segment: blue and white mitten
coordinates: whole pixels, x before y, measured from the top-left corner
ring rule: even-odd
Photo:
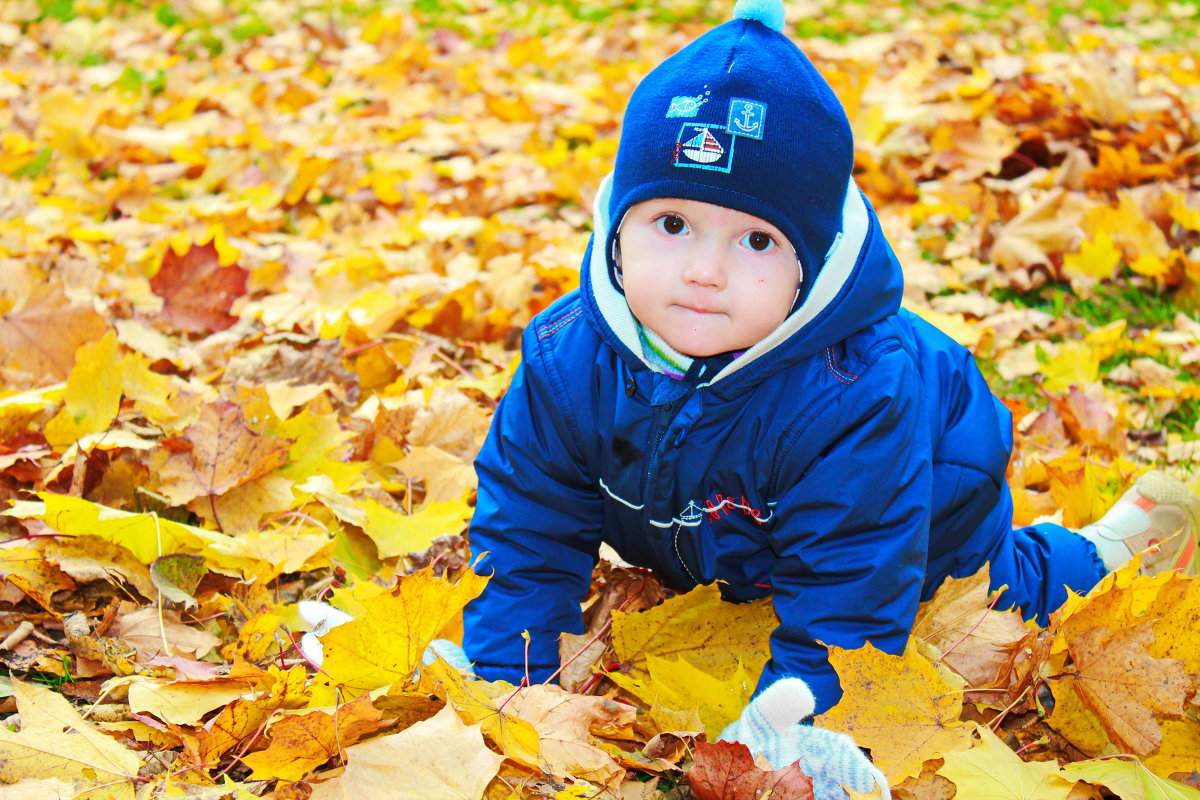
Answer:
[[[815,797],[819,800],[849,800],[843,786],[862,793],[870,792],[876,783],[881,787],[884,800],[891,799],[886,777],[862,752],[851,737],[830,730],[798,724],[813,713],[815,700],[807,684],[801,678],[787,677],[775,682],[751,701],[736,720],[723,730],[719,739],[744,743],[754,756],[763,755],[775,769],[782,769],[798,760],[803,771],[812,778]]]
[[[313,627],[312,631],[304,634],[299,643],[299,648],[307,659],[317,667],[322,666],[324,657],[323,646],[319,638],[334,628],[353,620],[352,616],[323,602],[303,600],[299,602],[299,614]],[[439,656],[455,669],[473,675],[473,665],[459,645],[448,639],[435,639],[430,642],[423,655],[422,666],[429,666]]]

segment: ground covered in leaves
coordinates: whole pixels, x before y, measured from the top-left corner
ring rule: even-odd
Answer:
[[[0,6],[0,545],[0,657],[11,678],[0,683],[0,798],[493,797],[811,797],[801,770],[763,771],[739,747],[704,743],[737,714],[767,655],[770,607],[722,605],[712,587],[670,598],[649,574],[606,564],[596,575],[585,636],[564,641],[563,688],[468,681],[441,662],[416,671],[429,639],[458,636],[461,607],[481,590],[461,536],[471,512],[474,455],[512,370],[519,333],[531,316],[576,283],[594,189],[612,163],[622,105],[641,74],[731,11],[697,3],[416,2],[8,0]],[[829,77],[855,125],[858,181],[876,205],[907,272],[907,304],[971,347],[1018,422],[1011,476],[1018,524],[1049,517],[1076,526],[1096,518],[1142,470],[1163,467],[1190,481],[1200,418],[1200,76],[1197,3],[1067,0],[1048,4],[789,2],[789,29]],[[904,798],[1200,798],[1200,580],[1118,574],[1040,628],[990,604],[984,575],[947,585],[921,613],[909,653],[833,652],[847,695],[819,724],[853,733]],[[324,599],[358,618],[326,634],[321,670],[299,655],[300,599]]]

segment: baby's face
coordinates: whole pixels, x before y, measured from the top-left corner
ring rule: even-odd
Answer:
[[[800,271],[793,248],[781,232],[763,219],[724,207],[697,201],[674,199],[652,199],[633,206],[626,215],[619,232],[620,258],[625,294],[634,316],[678,351],[696,358],[750,347],[775,329],[788,315],[799,285]]]

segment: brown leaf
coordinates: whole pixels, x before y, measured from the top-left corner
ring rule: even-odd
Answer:
[[[14,385],[42,385],[65,379],[74,363],[76,350],[82,345],[100,339],[107,327],[104,319],[89,306],[72,304],[67,298],[61,285],[57,283],[43,283],[36,286],[10,310],[0,316],[0,353],[4,354],[0,377]]]
[[[246,424],[241,407],[224,399],[203,407],[199,419],[185,430],[183,437],[192,443],[191,451],[171,453],[159,471],[161,493],[167,496],[174,505],[182,505],[197,497],[219,495],[277,469],[287,463],[290,440],[255,434]]]
[[[693,767],[685,775],[695,795],[702,800],[756,800],[768,796],[776,800],[814,800],[812,780],[803,771],[798,762],[776,771],[764,771],[756,766],[748,748],[743,743],[722,741],[714,743],[697,743]]]
[[[1076,688],[1084,702],[1101,720],[1114,742],[1124,751],[1144,755],[1154,752],[1162,741],[1162,733],[1157,723],[1157,717],[1184,715],[1186,702],[1195,694],[1194,678],[1188,676],[1181,661],[1174,659],[1155,659],[1146,650],[1154,636],[1152,619],[1133,628],[1113,630],[1097,627],[1081,633],[1069,645],[1078,670]]]
[[[986,567],[973,577],[946,580],[930,601],[921,605],[913,627],[913,635],[929,643],[943,653],[941,661],[967,680],[971,688],[989,688],[1001,686],[1001,677],[1008,674],[1016,650],[1029,631],[1016,612],[1000,612],[989,609],[989,572]]]
[[[238,318],[228,313],[234,301],[245,294],[249,272],[236,265],[220,267],[217,249],[213,241],[203,245],[194,245],[181,257],[170,248],[165,255],[160,269],[150,281],[152,292],[164,298],[164,306],[160,316],[165,322],[181,331],[206,334],[227,329],[237,322]]]

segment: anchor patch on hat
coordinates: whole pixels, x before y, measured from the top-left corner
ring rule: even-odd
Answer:
[[[677,167],[688,167],[718,171],[727,173],[731,171],[735,139],[723,126],[710,124],[685,124],[681,128],[672,152],[673,162]]]
[[[765,103],[733,97],[730,102],[727,129],[730,134],[759,140],[763,138],[766,112],[767,108]]]

